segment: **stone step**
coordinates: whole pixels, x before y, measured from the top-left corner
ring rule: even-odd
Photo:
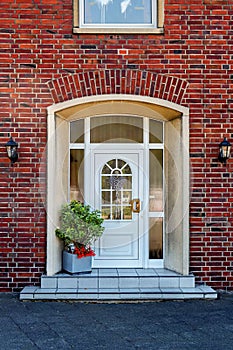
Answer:
[[[197,286],[193,288],[129,288],[116,289],[116,288],[107,289],[83,288],[78,289],[70,288],[54,289],[34,287],[25,287],[20,294],[20,300],[57,300],[98,301],[133,301],[139,300],[143,301],[150,300],[174,300],[197,299],[215,299],[218,297],[217,292],[207,286],[203,285],[201,286]]]
[[[75,274],[71,275],[67,274],[59,274],[52,276],[41,276],[41,288],[60,288],[58,289],[67,288],[110,288],[184,288],[182,287],[191,288],[195,287],[195,277],[191,274],[187,276],[184,276],[172,271],[165,269],[93,269],[90,274]]]
[[[111,300],[151,300],[174,299],[191,299],[195,298],[204,299],[217,299],[217,293],[211,288],[205,285],[199,286],[195,286],[195,279],[193,275],[184,276],[172,271],[165,269],[95,269],[89,274],[76,274],[72,275],[61,273],[51,276],[41,276],[41,287],[25,287],[20,294],[21,300],[77,300],[94,300],[92,301]]]

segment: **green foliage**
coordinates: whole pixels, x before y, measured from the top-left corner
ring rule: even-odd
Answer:
[[[77,201],[74,200],[69,203],[63,206],[60,217],[60,228],[56,229],[56,234],[59,238],[63,240],[66,246],[72,243],[76,244],[81,244],[85,246],[91,244],[99,237],[103,234],[104,228],[102,225],[104,220],[101,217],[100,211],[96,210],[92,211],[89,205],[85,205]]]

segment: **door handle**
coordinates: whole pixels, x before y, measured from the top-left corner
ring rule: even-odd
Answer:
[[[140,199],[133,199],[130,201],[131,207],[131,211],[135,213],[139,213],[140,211]]]

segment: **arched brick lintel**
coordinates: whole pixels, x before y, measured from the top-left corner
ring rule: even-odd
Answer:
[[[88,71],[58,78],[58,79],[49,81],[48,86],[55,104],[74,99],[79,98],[96,95],[113,94],[125,94],[147,96],[166,100],[177,104],[181,104],[187,88],[188,82],[177,77],[159,74],[147,71],[111,69],[111,70]]]

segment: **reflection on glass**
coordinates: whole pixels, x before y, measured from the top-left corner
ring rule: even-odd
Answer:
[[[110,187],[110,178],[112,177],[108,176],[102,176],[102,189],[110,189],[111,185]]]
[[[131,206],[125,206],[127,207],[123,207],[123,216],[124,220],[131,220],[132,218],[132,213]]]
[[[119,191],[112,191],[112,203],[115,204],[120,204],[121,200],[120,198],[120,194]]]
[[[87,24],[152,24],[152,0],[84,0],[84,23]]]
[[[131,189],[132,187],[132,177],[130,176],[125,176],[125,182],[123,184],[123,189]]]
[[[117,206],[112,206],[112,218],[110,219],[115,220],[122,220],[123,218],[122,216],[121,205],[115,205]]]
[[[152,143],[162,143],[163,141],[163,123],[161,122],[155,121],[157,120],[150,119],[149,122],[149,142]]]
[[[110,204],[111,198],[111,192],[109,191],[102,191],[102,203],[105,204]]]
[[[163,257],[163,219],[161,218],[150,218],[149,243],[149,258],[152,259],[162,259]]]
[[[126,164],[122,169],[122,173],[125,174],[131,174],[131,170],[129,166],[129,165]]]
[[[103,205],[102,210],[102,218],[105,220],[107,220],[111,218],[111,208],[109,207],[104,207]]]
[[[70,142],[73,143],[84,143],[84,120],[82,119],[80,119],[76,121],[70,123]]]
[[[126,162],[120,159],[118,159],[117,162],[117,167],[122,170],[123,167],[127,166]]]
[[[83,202],[84,200],[83,196],[84,190],[84,161],[83,163],[84,157],[84,150],[71,150],[70,153],[70,200],[75,200],[73,199]]]
[[[102,174],[110,174],[111,172],[111,168],[106,164],[103,169],[102,172]]]
[[[139,117],[110,116],[106,117],[95,117],[91,118],[91,126],[90,137],[92,143],[100,143],[104,142],[113,143],[143,143],[143,119]]]
[[[117,160],[115,159],[111,160],[106,164],[111,168],[111,171],[116,168],[116,164]]]
[[[123,204],[129,204],[132,199],[132,191],[122,191],[122,200]]]
[[[163,211],[163,151],[161,150],[150,150],[149,166],[150,170],[150,177],[149,198],[149,211],[153,212],[158,211]]]

